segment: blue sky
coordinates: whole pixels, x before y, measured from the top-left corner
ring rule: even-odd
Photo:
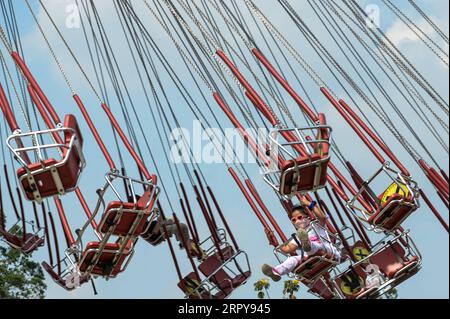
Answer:
[[[143,241],[138,241],[135,255],[127,271],[116,279],[110,281],[96,280],[100,298],[177,298],[182,296],[176,285],[176,274],[166,245],[152,247]],[[249,255],[253,271],[252,281],[234,293],[233,298],[251,298],[255,296],[252,283],[262,277],[259,266],[265,262],[276,262],[261,227],[227,172],[225,165],[201,165],[216,195],[241,246]],[[399,287],[399,295],[403,298],[449,298],[448,274],[449,262],[448,236],[424,205],[416,214],[409,219],[406,223],[424,258],[423,268],[420,273]],[[70,94],[28,12],[25,5],[16,5],[26,58],[36,77],[60,114],[70,112],[79,115]],[[118,58],[122,63],[124,75],[142,119],[148,129],[146,136],[150,138],[153,153],[156,157],[166,191],[171,201],[177,202],[176,192],[170,180],[168,168],[162,156],[164,151],[155,136],[155,126],[150,117],[133,69],[126,67],[130,57],[127,50],[121,50],[123,41],[120,34],[110,0],[96,0],[102,20],[106,24]],[[384,9],[380,12],[381,26],[396,42],[414,64],[448,101],[448,68],[429,54],[427,48],[408,33],[391,13],[386,11],[380,1],[361,1],[365,4],[374,3]],[[319,110],[327,114],[328,120],[333,127],[336,140],[347,157],[367,176],[372,173],[377,164],[360,142],[320,94],[319,90],[296,65],[305,86]],[[34,6],[51,42],[78,92],[83,99],[113,155],[117,156],[106,119],[81,75],[35,1],[31,1]],[[346,97],[326,69],[274,0],[266,1],[255,1],[273,22],[320,73],[339,95]],[[95,190],[103,184],[103,175],[107,168],[83,123],[83,128],[88,139],[85,149],[88,165],[81,182],[81,188],[92,206],[96,201]],[[68,29],[64,27],[67,5],[73,2],[69,0],[50,0],[45,2],[82,63],[92,76],[92,70],[84,44],[81,29]],[[258,175],[258,168],[254,165],[246,165],[247,169],[269,208],[282,226],[289,233],[289,221],[285,217],[275,196]],[[142,18],[150,26],[149,30],[181,77],[188,77],[187,71],[179,61],[179,57],[165,35],[144,11],[137,11],[142,13]],[[322,41],[330,45],[329,49],[341,59],[337,49],[306,1],[291,2]],[[162,81],[167,84],[167,91],[183,126],[191,129],[193,117],[165,73],[161,72]],[[418,1],[425,10],[448,32],[448,2],[443,0]],[[89,284],[71,293],[66,292],[48,280],[47,298],[95,298]],[[67,216],[73,228],[79,227],[86,220],[73,194],[64,199]],[[432,189],[395,139],[388,137],[388,142],[412,173],[428,189]],[[396,4],[416,21],[418,25],[425,25],[406,0],[400,0]],[[404,104],[398,106],[407,113],[412,125],[416,126],[424,141],[432,141],[427,132],[420,130],[420,125]],[[448,158],[434,142],[428,145],[444,168],[448,166]],[[42,249],[33,256],[38,262],[46,259],[46,249]],[[448,223],[448,211],[432,196],[442,214]],[[273,285],[271,296],[281,296],[282,285]],[[232,126],[217,108],[218,118],[225,127]],[[374,115],[368,112],[369,117],[377,128],[384,129]],[[180,252],[181,265],[186,273],[191,269]],[[146,163],[152,172],[155,166],[144,149]],[[186,81],[187,86],[199,100],[193,83]],[[299,295],[304,298],[310,298],[303,287]],[[198,106],[207,113],[207,107],[202,103]],[[119,110],[117,105],[111,105],[115,113]],[[202,233],[206,235],[206,226],[202,225]],[[213,106],[214,100],[209,97],[209,103]],[[127,156],[125,161],[132,163]],[[168,202],[164,195],[163,202]]]

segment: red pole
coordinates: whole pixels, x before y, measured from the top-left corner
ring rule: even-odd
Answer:
[[[2,112],[3,112],[12,132],[19,130],[19,127],[14,116],[12,112],[11,107],[7,99],[2,85],[0,83],[0,105]]]
[[[266,167],[270,165],[270,161],[266,158],[265,153],[260,150],[256,142],[252,138],[246,131],[238,120],[234,115],[229,108],[225,103],[219,93],[215,92],[213,96],[216,101],[221,108],[233,124],[239,131],[242,136],[243,136],[244,140],[250,147],[255,153],[259,159],[263,162]]]
[[[58,212],[61,222],[66,239],[68,247],[70,248],[74,243],[75,245],[75,240],[72,233],[68,222],[63,208],[61,200],[57,197],[54,197],[54,199]]]
[[[33,88],[51,116],[55,124],[60,124],[61,121],[54,108],[42,90],[30,71],[25,63],[21,58],[17,52],[12,52],[11,55],[14,60],[19,67],[22,71],[29,83]]]
[[[58,270],[58,275],[61,275],[61,262],[59,249],[59,245],[57,236],[56,229],[53,217],[51,213],[49,211],[48,213],[49,217],[51,226],[54,239],[56,254]]]
[[[269,244],[275,246],[273,247],[278,247],[279,243],[272,230],[271,230],[269,225],[260,212],[242,183],[237,175],[234,170],[230,167],[228,170],[243,194],[249,204],[257,217],[263,226],[266,234],[268,236]]]
[[[345,120],[352,128],[355,132],[371,151],[380,162],[383,165],[386,161],[365,135],[357,126],[352,120],[349,115],[345,112],[339,104],[331,95],[326,89],[322,87],[321,90],[322,92],[331,103],[341,115]]]
[[[176,257],[176,254],[172,244],[171,239],[168,234],[167,228],[165,224],[166,223],[162,223],[163,230],[166,236],[170,252],[174,262],[177,274],[179,278],[179,281],[182,282],[183,278],[178,261]],[[166,220],[164,213],[160,204],[158,200],[158,207],[160,211],[161,216],[163,220]]]
[[[258,193],[256,189],[250,180],[246,179],[245,182],[248,188],[258,204],[261,207],[267,218],[273,226],[275,230],[278,234],[280,238],[283,242],[287,242],[287,238],[276,221],[263,201]]]
[[[187,240],[184,236],[182,231],[181,230],[180,223],[175,213],[173,215],[176,226],[182,242],[189,260],[194,271],[197,277],[200,278],[196,265],[190,252],[190,250],[187,244]]]
[[[434,206],[423,191],[422,189],[419,189],[419,192],[421,196],[429,207],[435,216],[448,233],[449,231],[449,227],[445,222],[445,221]]]
[[[266,68],[276,79],[285,89],[308,116],[313,122],[317,122],[318,120],[317,116],[295,91],[283,77],[277,72],[273,66],[266,58],[257,48],[252,48],[252,52],[257,58]]]
[[[131,145],[127,138],[111,111],[105,103],[102,103],[102,107],[112,124],[122,140],[125,146],[133,158],[136,162],[139,168],[139,169],[144,175],[147,180],[151,180],[152,179],[154,184],[156,184],[156,176],[151,176],[145,165],[139,157]]]
[[[78,95],[74,95],[73,97],[82,114],[86,121],[95,139],[107,162],[110,167],[111,171],[117,170],[114,162],[103,141],[100,136],[85,107]]]
[[[192,225],[194,233],[194,235],[198,243],[200,240],[200,238],[197,229],[191,206],[189,200],[189,198],[186,191],[183,183],[180,183],[180,186],[183,194],[184,200],[184,201],[186,204],[187,208],[190,218],[192,221]]]
[[[345,101],[341,100],[339,102],[345,109],[353,118],[370,136],[375,142],[385,153],[394,163],[402,172],[406,176],[410,176],[410,173],[408,171],[388,147],[362,120],[350,107]]]
[[[230,59],[226,56],[224,52],[220,50],[216,50],[216,54],[221,58],[238,80],[244,87],[247,92],[254,98],[252,99],[247,95],[255,104],[260,111],[267,117],[273,126],[277,125],[277,121],[272,115],[269,110],[269,108],[266,104],[246,80],[244,76],[240,72]]]
[[[44,223],[45,233],[48,251],[49,257],[50,266],[54,264],[52,251],[51,249],[51,245],[49,231],[49,227],[47,218],[47,214],[44,203],[41,205]]]
[[[218,203],[216,198],[214,194],[209,186],[207,186],[208,191],[210,195],[222,221],[231,239],[236,250],[237,251],[239,251],[239,247],[232,231],[227,221],[219,204]]]

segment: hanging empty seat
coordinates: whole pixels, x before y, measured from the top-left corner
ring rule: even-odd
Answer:
[[[408,254],[399,242],[389,243],[387,247],[373,255],[370,259],[371,262],[379,266],[381,271],[386,275],[388,279],[393,280],[396,286],[397,285],[414,275],[419,271],[421,264],[421,260],[420,256]]]
[[[387,163],[367,181],[360,183],[359,191],[354,198],[349,201],[347,205],[358,218],[370,225],[370,229],[380,231],[392,232],[399,228],[404,221],[414,212],[418,209],[420,205],[418,200],[419,194],[417,185],[412,179],[397,172],[391,169]],[[393,183],[382,193],[377,196],[372,186],[378,178],[384,176]],[[358,205],[358,198],[361,197],[373,206],[373,211],[369,212]],[[362,180],[358,175],[357,180]]]
[[[22,167],[18,170],[17,175],[23,192],[28,200],[40,203],[46,198],[56,195],[63,195],[76,189],[82,171],[85,166],[85,160],[82,151],[83,139],[78,124],[74,115],[66,115],[63,127],[49,130],[28,133],[14,134],[8,138],[8,145],[13,152],[17,160],[21,163]],[[18,139],[23,140],[27,139],[32,141],[32,146],[20,148],[14,148],[11,144],[12,141]],[[39,161],[31,164],[27,163],[20,155],[24,152],[30,156],[34,154]],[[59,151],[62,159],[58,160],[53,157],[46,158],[45,153]],[[62,143],[57,142],[50,144],[41,144],[41,139],[44,140],[52,137],[58,141],[58,138]],[[63,138],[60,137],[62,132]]]
[[[192,272],[185,277],[177,284],[179,288],[183,291],[188,299],[217,299],[215,295],[211,293],[211,291],[203,284],[201,279],[197,277],[196,273]]]
[[[13,226],[13,231],[7,231],[0,228],[0,233],[3,237],[3,239],[7,244],[16,249],[20,250],[23,254],[28,255],[32,253],[40,247],[44,245],[45,241],[43,235],[39,235],[39,230],[34,233],[26,233],[24,236],[21,232],[22,228],[18,227],[14,228]]]
[[[129,260],[133,253],[133,243],[129,240],[124,248],[121,246],[125,244],[115,243],[110,243],[104,244],[100,242],[92,242],[88,244],[83,253],[80,262],[78,263],[78,267],[81,273],[104,277],[105,278],[113,278],[126,269]]]
[[[370,216],[368,220],[370,224],[375,226],[375,227],[389,231],[392,231],[398,228],[417,208],[414,198],[410,195],[407,196],[399,194],[395,194],[390,196],[386,202],[382,204],[380,208],[376,212]]]
[[[187,299],[225,299],[229,297],[234,290],[245,284],[250,277],[251,273],[247,256],[244,252],[240,251],[235,253],[232,247],[227,246],[221,250],[221,255],[217,252],[211,255],[200,264],[198,268],[206,278],[203,280],[197,276],[195,272],[191,272],[178,283],[178,287],[185,293]],[[237,259],[240,255],[244,255],[246,260],[245,269],[242,269]],[[222,253],[223,259],[221,258]]]
[[[278,129],[272,132],[270,136],[270,146],[271,166],[265,174],[265,181],[282,195],[289,196],[314,191],[324,187],[327,181],[327,170],[330,159],[330,149],[331,127],[327,126],[325,116],[320,113],[318,126],[305,128],[283,129]],[[289,136],[289,140],[283,143],[279,141],[280,135]],[[273,184],[272,178],[279,181],[279,184]],[[301,149],[304,155],[299,156],[294,154],[299,154]],[[314,138],[304,135],[311,134]]]
[[[103,234],[134,238],[144,233],[149,226],[148,220],[153,212],[153,208],[156,202],[159,192],[158,188],[149,184],[146,191],[139,199],[136,203],[116,201],[113,201],[109,203],[103,215],[98,227],[99,231]]]
[[[248,269],[247,271],[242,270],[236,259],[241,252],[235,253],[232,247],[229,246],[221,250],[221,253],[217,252],[203,261],[198,268],[208,280],[215,285],[219,292],[216,296],[220,299],[223,299],[227,297],[237,288],[246,283],[252,272]],[[235,264],[237,270],[235,271],[231,270],[231,268],[227,267],[231,263]],[[225,259],[221,259],[221,254],[224,258]]]
[[[333,289],[330,280],[330,276],[328,272],[326,272],[319,278],[311,284],[312,283],[305,282],[305,283],[309,288],[309,292],[313,294],[322,299],[332,299],[336,298],[336,294]]]

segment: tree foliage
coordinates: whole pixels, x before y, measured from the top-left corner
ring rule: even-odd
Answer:
[[[44,274],[40,265],[32,261],[29,257],[25,256],[15,249],[11,248],[7,248],[0,246],[0,299],[44,299],[47,286],[46,287]]]

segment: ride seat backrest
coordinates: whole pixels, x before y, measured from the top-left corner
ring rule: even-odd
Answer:
[[[44,245],[44,239],[34,234],[26,233],[24,239],[22,235],[18,236],[0,228],[0,235],[2,235],[7,243],[11,246],[22,251],[25,254],[29,254],[36,250],[40,247]]]
[[[409,260],[406,256],[404,248],[397,242],[390,245],[381,251],[373,255],[370,259],[371,263],[378,265],[381,271],[385,274],[391,279],[395,277],[396,274],[406,266],[415,260],[414,258]]]
[[[181,281],[176,285],[187,295],[188,295],[189,299],[212,299],[212,296],[203,288],[198,289],[195,294],[194,292],[200,285],[202,281],[201,280],[194,272],[191,272]]]
[[[364,270],[362,264],[360,264],[352,267],[353,271],[345,272],[342,276],[337,278],[335,282],[341,291],[347,299],[356,299],[358,295],[362,293],[365,286],[365,280],[366,282],[367,275]],[[343,289],[342,285],[346,287],[346,289]]]
[[[383,224],[383,228],[390,230],[396,227],[398,223],[413,211],[412,207],[398,203],[393,203],[394,201],[398,201],[405,200],[405,202],[412,203],[412,196],[408,195],[405,199],[405,196],[400,194],[395,194],[390,196],[383,206],[374,214],[369,218],[369,223],[377,225]]]
[[[64,124],[64,128],[72,129],[75,131],[78,142],[81,147],[83,146],[83,136],[82,134],[75,116],[71,114],[67,114],[65,117]],[[65,144],[69,144],[71,139],[73,136],[73,132],[67,131],[65,131]]]
[[[327,143],[318,143],[315,147],[315,153],[316,153],[323,157],[328,156],[329,152],[329,144]],[[317,140],[324,140],[329,141],[330,137],[328,128],[320,128],[316,137]],[[320,125],[327,125],[326,117],[323,113],[319,113],[318,116]]]
[[[328,272],[323,275],[323,279],[329,284],[327,285],[323,280],[319,280],[315,281],[313,285],[309,287],[309,290],[313,293],[319,295],[321,298],[326,299],[332,299],[335,297],[334,293],[332,289],[330,289],[331,283],[329,282],[330,278],[330,276]]]
[[[318,274],[331,267],[334,264],[328,261],[329,260],[333,260],[333,256],[332,256],[326,252],[319,250],[316,254],[309,256],[305,257],[302,262],[297,269],[296,273],[302,277],[310,280],[315,278]],[[328,260],[321,259],[318,257],[324,257]]]
[[[222,293],[226,295],[225,297],[230,294],[233,290],[243,284],[250,276],[250,272],[248,271],[242,274],[237,275],[236,277],[232,277],[223,269],[218,270],[227,261],[233,256],[234,252],[231,247],[227,247],[221,251],[224,257],[224,261],[222,261],[220,255],[217,253],[209,257],[204,261],[200,264],[199,268],[202,273],[207,277],[208,277],[215,273],[211,278],[210,281],[216,285],[220,289]]]
[[[81,158],[76,149],[72,149],[70,155],[64,165],[57,168],[58,174],[65,192],[69,190],[73,190],[77,184],[80,171]],[[53,178],[53,176],[50,170],[45,170],[38,174],[33,174],[37,185],[36,185],[42,199],[59,194],[59,190]],[[34,200],[33,192],[30,186],[28,179],[26,178],[27,170],[22,167],[17,171],[17,175],[20,180],[26,196],[28,200]],[[27,166],[28,170],[32,173],[42,169],[42,167],[47,168],[58,164],[62,161],[58,161],[54,158],[50,158],[41,163],[33,163]],[[69,114],[65,118],[64,127],[71,128],[76,131],[81,145],[82,143],[82,137],[78,125],[74,116]],[[69,144],[73,133],[65,131],[65,143]],[[65,156],[69,150],[63,147],[62,152],[64,156]]]
[[[113,230],[112,234],[118,236],[124,236],[129,235],[131,229],[134,223],[137,219],[140,219],[134,231],[130,236],[138,236],[142,234],[147,226],[147,222],[156,200],[156,196],[149,198],[154,194],[152,188],[149,188],[138,201],[136,207],[134,203],[123,203],[119,201],[114,201],[108,204],[108,206],[103,215],[99,225],[100,232],[107,233],[113,226]],[[121,208],[124,210],[120,219],[115,226],[113,222],[120,213]],[[145,213],[139,217],[138,212],[143,210],[146,209]],[[148,209],[146,204],[150,202]]]
[[[80,271],[83,272],[87,271],[88,269],[94,261],[94,258],[98,252],[99,254],[98,261],[92,269],[91,273],[98,276],[115,277],[121,272],[123,264],[132,252],[132,241],[128,241],[125,248],[122,253],[116,261],[115,267],[113,267],[112,263],[115,259],[120,249],[120,244],[116,243],[107,243],[102,251],[100,251],[101,242],[90,242],[87,246],[82,256],[79,266]]]
[[[300,177],[299,182],[297,188],[298,192],[309,191],[314,184],[317,167],[316,165],[310,165],[300,170]],[[309,164],[307,163],[319,161],[323,158],[319,154],[315,153],[311,157],[305,156],[297,158],[296,161],[291,160],[283,162],[281,166],[281,171],[285,172],[289,169],[294,168],[296,164],[299,166]],[[284,194],[289,194],[294,183],[293,182],[295,170],[286,173],[285,179]],[[320,165],[322,170],[321,174],[318,185],[324,185],[327,180],[327,171],[329,159]]]

